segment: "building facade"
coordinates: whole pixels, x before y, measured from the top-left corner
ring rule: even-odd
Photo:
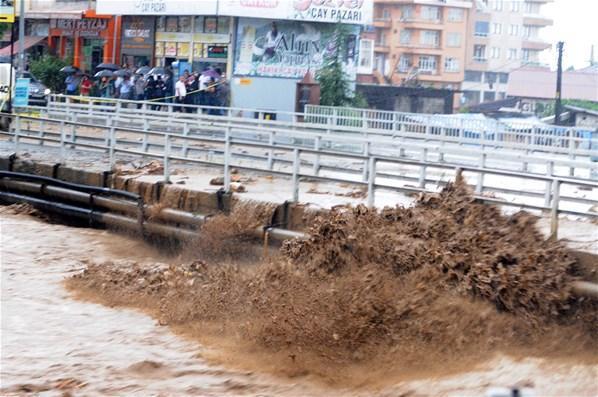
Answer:
[[[374,14],[374,49],[375,53],[374,68],[374,82],[442,88],[457,89],[463,80],[466,57],[466,38],[469,12],[472,6],[470,1],[444,0],[376,0]]]
[[[506,97],[510,72],[525,67],[548,68],[540,63],[540,53],[552,46],[541,39],[541,32],[543,28],[552,24],[552,20],[546,18],[541,15],[542,6],[553,0],[476,0],[471,12],[468,29],[467,60],[464,81],[461,87],[463,91],[462,105],[469,106],[480,103],[503,99]]]

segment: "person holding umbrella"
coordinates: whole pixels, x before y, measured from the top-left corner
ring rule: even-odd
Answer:
[[[81,96],[90,96],[93,85],[94,85],[87,75],[84,75],[80,83],[80,92]]]
[[[101,81],[99,86],[100,92],[100,96],[103,98],[112,98],[114,94],[114,89],[113,82],[110,77],[103,76],[105,77],[101,77]]]
[[[77,77],[75,73],[71,73],[66,77],[65,81],[66,91],[66,95],[76,95],[79,83],[79,79]]]
[[[135,99],[139,101],[141,101],[145,100],[145,82],[143,76],[138,74],[135,81],[134,87]],[[138,104],[138,109],[141,109],[142,105],[143,104]]]

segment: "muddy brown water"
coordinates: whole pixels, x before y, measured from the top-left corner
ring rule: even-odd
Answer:
[[[48,224],[24,215],[9,215],[0,213],[0,230],[2,277],[0,395],[60,395],[64,390],[76,395],[249,395],[310,394],[305,387],[277,382],[252,374],[235,372],[209,365],[201,358],[202,346],[179,338],[147,316],[135,311],[109,308],[102,305],[74,300],[64,288],[62,283],[65,278],[81,268],[81,261],[94,260],[111,260],[121,257],[154,262],[160,259],[160,254],[138,242],[103,231]]]
[[[112,261],[124,258],[142,263],[168,262],[169,258],[135,240],[103,231],[70,227],[46,223],[30,216],[9,214],[0,212],[1,316],[1,342],[0,395],[104,395],[174,396],[191,395],[214,396],[250,395],[269,396],[340,395],[453,395],[484,395],[491,386],[523,385],[531,387],[535,395],[598,395],[598,367],[580,362],[554,362],[538,359],[513,360],[505,356],[490,357],[487,364],[448,376],[429,374],[379,390],[348,390],[336,386],[334,390],[305,378],[281,379],[262,374],[257,367],[255,372],[245,372],[214,365],[203,358],[207,348],[179,337],[150,317],[133,310],[113,308],[74,299],[64,288],[63,280],[82,268],[82,263]]]

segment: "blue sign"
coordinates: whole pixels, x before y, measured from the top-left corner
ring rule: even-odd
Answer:
[[[29,99],[29,92],[30,78],[17,78],[15,88],[15,93],[13,101],[13,107],[27,107]]]

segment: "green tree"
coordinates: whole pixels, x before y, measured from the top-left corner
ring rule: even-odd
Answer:
[[[316,74],[316,78],[320,84],[321,94],[320,104],[327,106],[350,106],[367,107],[367,103],[361,95],[353,95],[351,88],[351,83],[349,77],[345,72],[343,68],[343,55],[346,50],[347,38],[349,33],[347,27],[339,23],[336,26],[334,34],[334,44],[325,55],[323,65]]]
[[[11,29],[11,25],[13,24],[7,23],[0,23],[0,36],[2,36],[6,31]]]
[[[54,92],[62,92],[64,89],[64,74],[60,73],[60,69],[67,65],[67,62],[57,57],[49,55],[45,55],[37,59],[31,61],[30,66],[30,70],[33,75],[40,80],[51,90]]]

